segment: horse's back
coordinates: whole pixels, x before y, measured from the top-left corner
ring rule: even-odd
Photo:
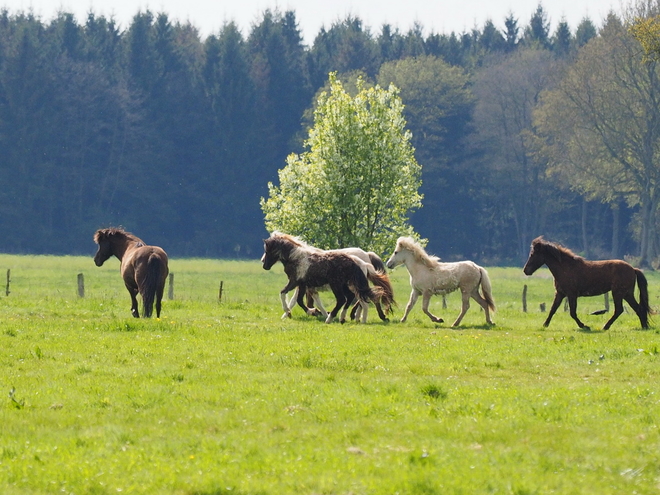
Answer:
[[[141,277],[143,272],[147,270],[150,264],[154,264],[158,266],[161,278],[166,278],[169,272],[168,267],[168,257],[165,251],[158,246],[142,245],[127,251],[122,261],[122,274],[126,280],[130,278],[136,279]]]
[[[609,260],[580,260],[571,267],[567,267],[559,277],[555,276],[556,283],[566,292],[577,290],[577,296],[591,296],[600,295],[612,291],[626,292],[633,289],[637,280],[636,269],[626,261],[615,259]]]

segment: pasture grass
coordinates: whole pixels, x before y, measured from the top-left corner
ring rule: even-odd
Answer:
[[[432,311],[447,321],[436,325],[422,314],[420,300],[405,324],[398,323],[410,291],[405,267],[391,272],[398,304],[391,322],[381,323],[372,307],[368,324],[325,324],[295,308],[292,319],[282,321],[278,292],[286,281],[280,264],[266,273],[257,261],[170,260],[174,281],[174,300],[164,300],[162,318],[146,320],[130,318],[130,301],[113,258],[97,269],[90,258],[0,255],[0,275],[11,268],[11,294],[0,298],[0,492],[12,494],[53,493],[294,494],[655,493],[660,489],[659,378],[658,320],[645,332],[630,309],[607,331],[581,332],[561,308],[547,330],[538,305],[552,302],[552,280],[547,270],[527,279],[518,268],[489,268],[497,307],[492,328],[475,302],[458,330],[448,327],[459,312],[460,295],[449,294],[445,310],[439,297],[432,300]],[[603,307],[603,297],[579,299],[579,316],[594,329],[602,327],[609,315],[589,316]],[[660,276],[648,272],[652,305],[660,308]],[[76,273],[85,273],[86,296],[77,298]],[[522,313],[522,285],[528,284],[528,313]],[[223,282],[223,301],[218,301],[219,283]]]

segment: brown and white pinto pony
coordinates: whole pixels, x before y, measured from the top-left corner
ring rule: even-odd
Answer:
[[[395,303],[393,289],[382,260],[375,252],[368,252],[356,247],[348,247],[324,251],[327,252],[333,252],[347,254],[353,257],[354,261],[360,266],[370,282],[381,289],[379,300],[374,303],[380,319],[383,321],[389,321],[387,314],[392,312],[392,307]],[[323,289],[314,289],[308,288],[307,293],[307,306],[311,308],[315,308],[326,318],[327,314],[318,295],[318,291]],[[288,311],[283,316],[283,318],[292,316],[290,312],[296,304],[298,289],[297,287],[287,305]],[[351,312],[351,319],[360,320],[361,310],[361,306],[357,301]],[[321,252],[325,252],[322,250],[305,244],[301,239],[295,238],[299,242],[306,245],[311,249],[315,249]]]
[[[444,319],[435,316],[428,309],[431,296],[435,294],[447,294],[460,288],[462,296],[462,308],[459,315],[452,325],[454,328],[460,324],[470,305],[470,298],[474,299],[484,310],[487,324],[492,325],[490,310],[495,310],[490,280],[487,271],[472,261],[464,261],[449,263],[444,263],[434,256],[429,256],[420,244],[410,237],[399,237],[394,252],[385,265],[391,269],[404,263],[410,275],[412,291],[401,322],[405,322],[410,311],[421,294],[422,298],[422,310],[433,321],[439,323]],[[481,295],[478,288],[481,287]]]
[[[264,240],[264,253],[261,259],[264,269],[268,270],[278,261],[283,264],[288,281],[280,293],[282,307],[286,314],[289,310],[286,301],[286,293],[298,287],[297,303],[308,314],[315,313],[303,303],[307,288],[316,289],[328,285],[336,298],[336,305],[326,318],[326,323],[330,323],[344,306],[343,316],[351,303],[357,298],[363,309],[362,322],[366,321],[368,302],[377,300],[379,296],[379,289],[369,287],[367,278],[361,268],[351,256],[341,253],[320,251],[307,245],[292,236],[275,232],[269,238]]]
[[[642,271],[633,267],[623,260],[612,260],[590,261],[576,255],[569,249],[558,244],[550,242],[540,236],[532,241],[530,253],[522,272],[530,276],[545,263],[554,277],[555,295],[549,314],[542,326],[547,327],[564,298],[568,298],[570,315],[581,329],[589,329],[577,316],[577,298],[583,296],[592,296],[601,295],[611,291],[614,304],[614,313],[602,329],[607,330],[623,311],[623,299],[627,302],[638,316],[642,328],[648,328],[648,319],[650,312],[647,281]],[[639,287],[640,295],[639,303],[635,300],[634,291],[636,283]]]
[[[132,300],[131,312],[134,317],[139,318],[137,294],[141,295],[143,306],[143,317],[151,317],[155,301],[156,316],[160,318],[161,306],[165,283],[168,275],[168,256],[161,247],[146,245],[142,240],[130,233],[120,228],[107,228],[97,230],[93,238],[98,245],[98,249],[94,259],[96,266],[102,266],[105,261],[113,255],[120,260],[120,272]]]

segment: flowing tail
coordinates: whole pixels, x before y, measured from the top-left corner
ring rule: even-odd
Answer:
[[[640,295],[640,303],[639,301],[640,308],[640,312],[639,316],[642,328],[648,328],[648,320],[651,313],[651,309],[649,304],[648,287],[648,283],[646,278],[643,273],[640,269],[635,269],[636,275],[637,283],[639,287]]]
[[[353,270],[349,284],[352,289],[360,300],[367,302],[378,302],[383,296],[383,290],[380,286],[376,286],[372,289],[369,285],[367,277],[364,273],[361,266],[353,261]]]
[[[152,317],[153,307],[157,289],[161,276],[161,266],[160,261],[157,255],[151,254],[147,263],[147,267],[146,276],[140,290],[143,302],[143,317]]]
[[[481,277],[481,288],[482,296],[486,302],[489,308],[494,312],[496,308],[495,309],[495,304],[494,299],[492,295],[492,289],[490,280],[487,272],[484,268],[480,267]]]
[[[367,266],[367,277],[376,287],[380,289],[380,301],[385,307],[385,312],[392,314],[392,306],[396,305],[394,298],[394,292],[389,277],[385,271],[381,272],[376,267]]]
[[[368,252],[367,254],[369,258],[371,264],[377,272],[384,273],[386,273],[386,268],[383,261],[382,260],[376,253],[372,252]]]

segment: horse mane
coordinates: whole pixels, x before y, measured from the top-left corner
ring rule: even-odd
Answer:
[[[539,247],[547,254],[559,260],[560,260],[562,256],[567,257],[571,259],[578,260],[584,260],[584,258],[576,254],[568,248],[557,243],[551,242],[544,239],[542,235],[532,241],[532,246],[535,250]]]
[[[140,242],[144,244],[143,241],[136,236],[131,233],[126,231],[121,227],[111,227],[109,228],[100,229],[96,231],[93,237],[94,242],[98,244],[103,241],[108,239],[112,237],[117,237],[126,239],[130,241]]]
[[[271,233],[270,239],[278,239],[290,242],[291,243],[298,247],[305,248],[311,248],[308,244],[300,238],[295,236],[278,231],[275,231]]]
[[[415,258],[429,268],[434,268],[440,260],[438,256],[429,255],[420,244],[411,237],[400,237],[397,241],[397,246],[406,249],[412,253]]]

